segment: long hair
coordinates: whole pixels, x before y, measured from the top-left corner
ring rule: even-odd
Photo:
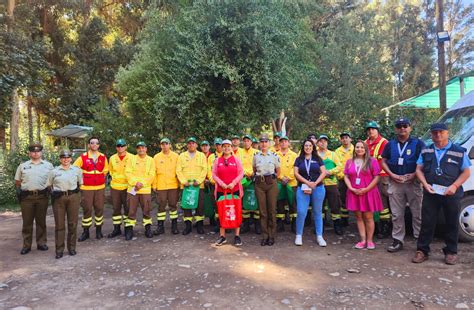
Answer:
[[[356,153],[356,148],[357,144],[361,143],[363,146],[365,150],[365,154],[363,160],[363,162],[361,170],[363,170],[365,171],[369,169],[371,170],[372,169],[371,162],[371,158],[369,148],[367,144],[363,141],[362,140],[358,140],[355,145],[352,158],[353,162],[354,162],[357,156]]]
[[[317,151],[317,147],[316,146],[312,140],[307,138],[302,143],[300,153],[298,157],[302,159],[306,158],[305,157],[304,146],[306,142],[310,142],[313,145],[312,158],[316,160],[321,164],[323,163],[323,161],[321,157],[319,155]]]

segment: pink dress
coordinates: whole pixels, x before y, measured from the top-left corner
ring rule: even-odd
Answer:
[[[347,190],[346,201],[346,208],[351,211],[372,212],[381,211],[383,210],[383,206],[378,188],[376,185],[374,188],[365,194],[360,196],[355,194],[349,190]],[[377,160],[371,157],[371,168],[366,171],[361,170],[359,176],[360,180],[360,184],[356,185],[357,172],[356,167],[352,159],[348,160],[345,165],[344,174],[347,175],[353,188],[365,188],[371,183],[375,176],[379,175],[381,170]]]

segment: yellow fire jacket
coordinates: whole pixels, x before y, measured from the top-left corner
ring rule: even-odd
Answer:
[[[336,149],[335,153],[339,157],[342,169],[341,170],[338,174],[337,177],[340,181],[344,179],[344,168],[347,161],[353,157],[354,145],[351,144],[348,150],[345,149],[344,146],[340,146],[340,147]]]
[[[154,156],[154,160],[156,171],[155,181],[153,184],[153,188],[156,190],[160,190],[177,189],[179,186],[179,182],[176,173],[176,168],[179,155],[171,150],[167,155],[162,152],[160,152]]]
[[[112,155],[109,160],[109,173],[112,179],[110,185],[112,189],[119,190],[126,190],[128,187],[127,179],[125,175],[125,171],[126,165],[128,161],[133,154],[126,152],[125,156],[121,161],[117,153]]]
[[[181,184],[181,189],[185,183],[191,180],[196,180],[200,184],[200,188],[204,188],[204,181],[207,175],[208,168],[206,156],[202,152],[196,151],[192,159],[188,151],[187,151],[179,155],[176,168],[176,172],[178,179]]]
[[[291,150],[288,149],[286,153],[287,154],[283,154],[280,149],[280,151],[276,152],[276,153],[280,159],[280,173],[278,177],[280,181],[283,177],[287,177],[290,181],[287,183],[292,187],[298,186],[297,185],[297,181],[294,174],[294,165],[295,161],[298,156],[296,153]]]
[[[128,183],[128,192],[130,193],[137,183],[138,182],[142,183],[143,187],[136,194],[150,194],[155,177],[155,164],[154,159],[147,155],[143,158],[137,155],[132,155],[128,161],[126,166],[125,173]]]

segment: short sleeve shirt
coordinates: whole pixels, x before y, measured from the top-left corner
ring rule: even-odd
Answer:
[[[295,161],[294,166],[297,168],[300,175],[307,180],[314,182],[317,180],[321,173],[321,167],[325,165],[324,164],[323,161],[318,158],[311,158],[309,168],[309,175],[306,166],[308,164],[308,160],[307,160],[303,157],[298,157]],[[302,182],[298,182],[298,186],[300,186]]]
[[[280,167],[280,162],[279,158],[276,154],[272,152],[268,152],[265,154],[261,153],[263,152],[259,152],[254,155],[253,162],[253,166],[256,170],[256,175],[262,176],[274,174],[277,172],[275,170]]]
[[[439,149],[434,146],[434,149],[437,157],[441,156],[442,155],[452,146],[452,142],[450,140],[449,143],[443,148]],[[461,170],[463,170],[463,171],[471,166],[471,163],[466,153],[467,152],[464,152],[463,157],[463,161],[461,166]],[[423,165],[423,158],[422,154],[420,154],[417,161],[417,165]]]
[[[44,190],[47,186],[47,184],[49,173],[53,168],[53,165],[47,161],[43,160],[36,164],[29,160],[19,165],[17,169],[15,176],[15,180],[21,181],[21,190],[27,191]]]
[[[52,191],[60,191],[62,192],[76,190],[78,185],[82,185],[82,170],[75,166],[71,165],[68,170],[61,166],[56,167],[49,173],[48,182],[48,186],[52,186]]]

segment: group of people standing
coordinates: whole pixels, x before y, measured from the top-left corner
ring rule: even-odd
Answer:
[[[36,221],[38,250],[47,250],[45,217],[50,192],[55,220],[56,258],[62,258],[65,247],[67,218],[67,249],[70,255],[76,255],[76,240],[82,242],[90,238],[90,228],[94,221],[97,239],[103,238],[102,230],[106,180],[109,173],[113,210],[112,221],[114,228],[108,237],[113,238],[122,234],[121,227],[124,226],[126,241],[133,238],[139,206],[142,210],[146,238],[165,233],[167,213],[171,223],[171,233],[178,234],[178,211],[179,193],[190,186],[198,191],[196,207],[192,209],[183,208],[184,235],[191,234],[194,225],[198,234],[204,234],[204,207],[205,191],[211,192],[213,205],[225,195],[229,194],[240,200],[250,193],[246,190],[251,187],[259,207],[242,210],[242,226],[235,228],[234,245],[243,245],[239,234],[249,232],[251,224],[255,223],[255,232],[261,236],[261,246],[272,246],[275,242],[277,231],[283,231],[286,215],[290,218],[291,230],[296,234],[295,245],[303,245],[303,232],[309,209],[313,217],[317,244],[323,247],[327,246],[323,233],[323,205],[326,200],[336,234],[342,235],[348,223],[348,211],[354,212],[360,239],[353,247],[357,249],[375,249],[374,234],[376,221],[381,237],[387,237],[391,231],[393,242],[387,249],[391,253],[402,250],[405,236],[405,207],[410,206],[414,236],[417,240],[417,252],[412,261],[418,263],[427,260],[439,210],[443,208],[448,228],[445,237],[445,263],[456,264],[459,208],[463,182],[469,177],[470,163],[463,148],[449,141],[449,132],[446,124],[437,123],[430,126],[434,144],[426,147],[422,141],[411,136],[411,122],[404,117],[395,121],[395,138],[389,141],[381,136],[378,124],[372,120],[366,126],[367,140],[358,140],[353,146],[351,134],[347,132],[340,133],[341,146],[334,151],[328,149],[329,136],[311,134],[302,142],[299,154],[291,150],[289,137],[274,133],[274,145],[270,146],[269,136],[263,133],[258,140],[248,135],[242,137],[235,135],[225,141],[217,137],[214,141],[215,151],[211,152],[209,141],[201,141],[199,152],[197,138],[191,137],[186,140],[186,151],[178,154],[172,150],[170,139],[164,138],[160,140],[161,151],[152,158],[147,153],[147,145],[143,142],[136,143],[136,155],[127,152],[127,143],[123,138],[116,141],[117,153],[108,158],[99,151],[100,141],[94,136],[88,140],[88,149],[71,164],[72,154],[67,150],[59,151],[60,165],[55,168],[42,158],[42,145],[34,144],[29,147],[30,160],[19,165],[15,178],[23,216],[23,247],[20,254],[26,254],[31,250],[33,222]],[[152,231],[152,196],[154,192],[158,205],[156,230]],[[220,246],[227,242],[225,227],[217,227],[220,235],[215,245]],[[80,204],[83,210],[81,237],[76,237]],[[220,215],[217,211],[215,220],[218,226]]]

